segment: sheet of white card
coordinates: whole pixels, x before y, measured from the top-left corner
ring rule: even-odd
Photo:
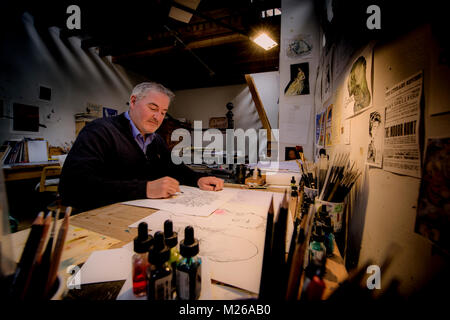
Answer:
[[[98,283],[103,282],[125,280],[131,273],[131,257],[133,253],[132,251],[122,248],[114,249],[98,251],[94,251],[83,265],[80,271],[81,280],[81,284]]]
[[[198,216],[208,216],[214,211],[234,196],[239,190],[232,188],[224,188],[223,190],[215,192],[209,191],[204,191],[197,188],[181,185],[180,189],[182,193],[173,196],[167,199],[143,199],[124,202],[121,204],[165,210],[175,213]]]
[[[223,205],[208,217],[197,217],[160,210],[128,227],[137,227],[140,222],[145,221],[153,232],[163,229],[164,221],[171,219],[180,242],[184,237],[184,228],[188,225],[194,226],[195,236],[200,241],[200,255],[208,257],[211,267],[211,278],[215,280],[241,288],[255,293],[259,293],[259,285],[261,273],[266,221],[270,201],[273,195],[275,208],[277,212],[284,194],[267,192],[244,190],[239,190],[232,199]],[[287,237],[287,250],[293,228],[288,226]],[[292,220],[288,223],[292,225]]]

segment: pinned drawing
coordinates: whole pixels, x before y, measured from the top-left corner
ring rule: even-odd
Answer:
[[[383,137],[383,127],[384,127],[381,114],[377,111],[370,113],[369,124],[369,139],[367,155],[366,162],[368,165],[373,166],[380,168],[382,167],[383,149],[382,151]]]
[[[344,117],[347,118],[362,112],[372,105],[371,85],[372,51],[369,47],[364,53],[354,60],[349,71],[346,81],[346,86],[344,90]]]
[[[299,35],[292,38],[285,39],[285,47],[286,57],[291,59],[295,59],[309,56],[311,54],[313,46],[312,45],[312,40],[310,35]]]
[[[286,96],[305,95],[310,94],[309,83],[309,65],[307,62],[305,63],[294,64],[290,66],[291,75],[291,79],[284,91]]]

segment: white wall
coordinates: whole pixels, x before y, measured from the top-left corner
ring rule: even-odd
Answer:
[[[246,84],[235,85],[184,90],[175,91],[175,99],[169,111],[170,114],[176,118],[183,118],[190,121],[202,121],[204,129],[208,127],[210,117],[225,117],[227,112],[226,104],[231,101],[235,107],[232,109],[235,128],[240,128],[244,129],[253,128],[258,129],[263,127],[252,99],[251,94]],[[251,74],[254,80],[257,89],[264,106],[266,114],[273,129],[278,128],[278,99],[279,77],[278,72],[266,72],[262,73]]]
[[[424,79],[423,93],[425,106],[423,111],[424,141],[430,137],[445,137],[450,135],[450,119],[448,99],[448,92],[437,92],[438,85],[448,80],[450,71],[446,65],[437,66],[439,72],[434,71],[439,60],[437,46],[429,25],[416,29],[395,39],[376,43],[373,52],[373,107],[350,119],[351,125],[350,145],[345,145],[338,135],[329,149],[329,154],[338,151],[349,151],[351,159],[363,173],[348,200],[349,216],[347,258],[350,263],[352,259],[356,259],[354,266],[361,266],[369,260],[374,264],[381,265],[392,245],[398,249],[390,268],[381,272],[382,288],[384,290],[393,278],[399,280],[399,292],[405,295],[411,295],[424,286],[440,271],[448,270],[448,258],[434,248],[429,240],[414,232],[419,191],[420,179],[399,175],[381,169],[365,166],[368,142],[368,121],[371,110],[385,107],[385,90],[417,72],[423,69]],[[319,94],[315,101],[315,112],[321,112],[328,104],[333,103],[333,127],[338,129],[343,118],[343,96],[346,89],[346,69],[349,65],[351,52],[355,49],[359,52],[362,48],[348,48],[338,42],[334,48],[334,68],[337,62],[345,65],[333,80],[333,93],[328,101],[321,101]],[[308,21],[306,14],[310,15],[309,1],[282,0],[282,39],[291,33],[291,29],[299,30],[294,21],[299,24],[303,21]],[[288,64],[281,52],[280,63],[280,95],[289,76]],[[430,117],[429,110],[434,100],[447,105],[446,113]],[[303,26],[301,30],[310,30],[318,38],[319,34],[315,33],[316,22],[312,22],[310,26]],[[283,111],[283,105],[289,102],[281,96],[280,103],[280,118]],[[306,157],[311,159],[308,146]],[[315,50],[316,60],[321,52]],[[309,102],[308,97],[303,97],[305,103]],[[315,74],[315,70],[310,67],[310,72]],[[309,141],[313,144],[313,134]]]
[[[23,29],[18,28],[5,34],[1,41],[0,50],[0,97],[3,101],[5,114],[12,117],[12,106],[14,102],[38,106],[40,110],[40,123],[45,124],[47,128],[40,127],[37,133],[18,133],[12,132],[12,120],[0,119],[0,140],[27,137],[41,137],[49,141],[49,145],[60,146],[75,140],[75,121],[74,114],[86,111],[86,103],[88,102],[116,109],[121,113],[129,108],[126,104],[133,86],[144,79],[128,72],[118,65],[111,63],[107,57],[100,58],[93,48],[88,51],[81,50],[81,40],[73,36],[66,41],[61,41],[58,28],[52,27],[43,34],[39,34],[34,26],[33,17],[26,13],[22,17]],[[43,101],[38,98],[40,85],[52,88],[51,101]]]

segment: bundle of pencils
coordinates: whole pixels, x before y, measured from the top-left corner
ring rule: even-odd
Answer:
[[[72,208],[68,207],[65,213],[65,217],[59,230],[55,246],[53,246],[59,209],[54,216],[53,226],[48,241],[47,238],[52,222],[52,212],[49,212],[44,220],[44,212],[40,212],[33,223],[23,251],[15,272],[13,276],[10,292],[10,297],[20,300],[29,299],[47,299],[51,293],[51,289],[55,283],[62,253],[68,229],[69,222],[69,218]]]
[[[323,187],[320,193],[319,199],[330,202],[342,202],[350,191],[354,184],[361,174],[357,169],[354,169],[355,163],[350,166],[349,153],[345,154],[337,154],[334,158],[329,167],[327,173]]]
[[[283,299],[285,294],[287,284],[286,243],[286,228],[287,230],[289,203],[287,193],[285,193],[277,217],[274,222],[274,214],[273,201],[270,207],[268,215],[266,229],[265,244],[259,296],[260,299],[275,299],[279,300]]]

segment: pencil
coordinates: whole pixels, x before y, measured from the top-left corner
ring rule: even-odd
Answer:
[[[40,212],[36,218],[33,222],[31,229],[24,248],[21,257],[14,274],[10,293],[13,298],[22,298],[27,279],[33,263],[43,230],[44,212]]]
[[[297,239],[296,240],[295,249],[293,254],[292,261],[290,268],[288,271],[289,276],[288,277],[287,287],[286,294],[286,300],[291,301],[296,299],[300,284],[303,271],[303,267],[305,254],[308,244],[306,240],[306,235],[311,214],[311,205],[310,209],[301,220]]]
[[[279,299],[284,297],[286,284],[284,280],[285,280],[286,257],[286,235],[287,217],[289,204],[287,198],[287,193],[285,192],[279,211],[274,230],[274,237],[272,251],[272,258],[274,263],[274,267],[273,274],[280,280],[275,284],[277,285],[274,290],[275,298]]]
[[[56,241],[54,250],[52,255],[47,284],[46,283],[45,297],[48,298],[53,285],[57,277],[60,261],[69,225],[69,217],[72,210],[72,207],[67,207],[64,219],[58,233],[58,236]]]
[[[22,293],[21,299],[25,299],[28,296],[30,296],[30,285],[36,281],[36,277],[38,277],[39,266],[42,256],[42,250],[43,250],[48,231],[50,227],[52,215],[51,217],[51,210],[47,215],[43,222],[42,232],[36,252],[30,269],[27,276]]]
[[[272,292],[271,284],[272,282],[272,264],[271,253],[272,247],[273,227],[274,213],[273,200],[273,196],[270,203],[269,210],[267,216],[266,228],[264,249],[261,275],[259,295],[259,299],[265,299],[269,297]]]
[[[50,266],[53,247],[54,238],[56,233],[57,220],[60,213],[59,207],[54,214],[53,212],[53,224],[50,233],[48,242],[42,255],[40,263],[38,267],[37,275],[36,280],[33,284],[33,293],[35,297],[40,298],[44,298],[43,296],[48,278],[49,270]]]

